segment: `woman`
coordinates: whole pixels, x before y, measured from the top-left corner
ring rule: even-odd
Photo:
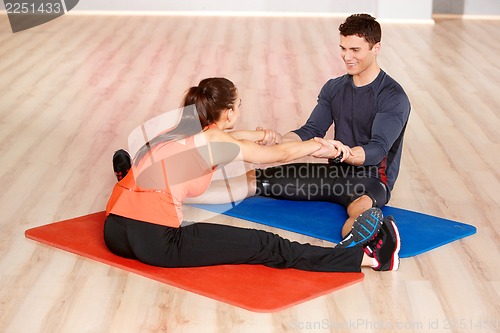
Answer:
[[[209,186],[216,166],[238,159],[256,163],[286,162],[312,154],[321,148],[321,144],[313,140],[269,146],[262,146],[256,143],[264,137],[264,131],[244,131],[224,132],[233,127],[240,113],[240,101],[237,90],[232,82],[224,78],[209,78],[201,81],[198,86],[190,88],[185,95],[181,120],[174,129],[161,134],[148,142],[137,152],[130,170],[124,169],[107,205],[104,238],[109,249],[119,256],[136,259],[147,264],[165,267],[187,267],[223,264],[262,264],[270,267],[281,268],[291,267],[302,270],[339,272],[359,272],[362,265],[369,266],[381,265],[376,254],[367,255],[361,246],[349,248],[330,248],[292,242],[275,234],[259,230],[207,223],[184,223],[181,208],[182,203],[186,198],[202,194]],[[129,157],[121,150],[114,155],[115,171],[120,172],[120,159],[127,164]],[[359,216],[360,221],[374,219],[369,213]],[[373,208],[372,215],[380,213]]]

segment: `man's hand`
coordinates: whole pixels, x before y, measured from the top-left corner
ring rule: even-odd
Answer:
[[[343,144],[339,141],[335,140],[325,140],[325,139],[317,137],[313,139],[317,142],[321,143],[324,146],[311,155],[318,158],[335,158],[342,154],[341,162],[345,161],[345,160],[353,155],[351,148]]]
[[[275,131],[268,129],[264,129],[261,127],[257,127],[256,130],[259,131],[264,131],[264,139],[260,141],[257,142],[258,144],[263,145],[271,145],[278,144],[282,143],[282,138],[281,134]]]

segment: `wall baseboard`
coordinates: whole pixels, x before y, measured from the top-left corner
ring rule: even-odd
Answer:
[[[432,15],[433,19],[455,19],[474,20],[499,20],[500,22],[500,15],[478,15],[458,14],[434,14]]]

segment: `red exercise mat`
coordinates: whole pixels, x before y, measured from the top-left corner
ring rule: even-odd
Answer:
[[[272,312],[284,309],[308,300],[321,296],[363,280],[364,273],[334,273],[312,272],[290,269],[275,269],[260,265],[225,265],[191,268],[164,268],[147,265],[135,260],[127,259],[114,255],[106,248],[103,238],[103,226],[105,218],[104,211],[30,229],[25,232],[26,237],[51,246],[61,249],[116,267],[213,299],[256,312]]]

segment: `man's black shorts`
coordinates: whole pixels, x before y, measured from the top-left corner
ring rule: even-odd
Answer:
[[[389,192],[386,186],[377,176],[376,167],[356,167],[343,164],[301,163],[294,163],[263,169],[256,169],[257,188],[256,195],[265,196],[282,199],[306,201],[326,201],[341,204],[346,207],[352,202],[363,195],[367,195],[374,201],[373,206],[382,207],[388,202]]]

